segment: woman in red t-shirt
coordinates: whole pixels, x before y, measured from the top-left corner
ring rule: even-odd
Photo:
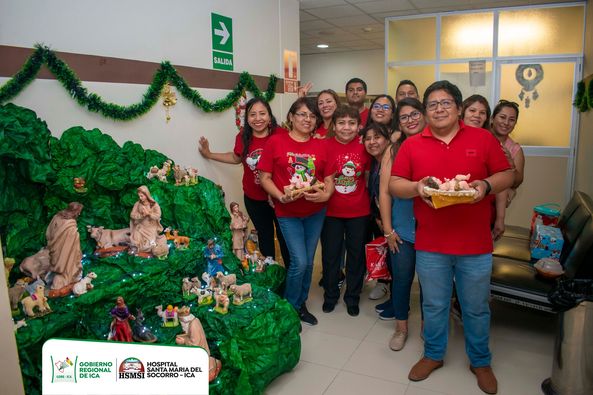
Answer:
[[[358,133],[360,120],[359,111],[353,107],[341,106],[334,113],[333,118],[335,137],[326,140],[329,172],[335,174],[335,191],[329,201],[321,237],[322,251],[324,298],[323,311],[327,313],[333,311],[340,296],[339,282],[340,266],[344,254],[342,244],[336,241],[345,240],[347,254],[346,271],[346,290],[344,296],[348,314],[356,317],[359,313],[359,302],[365,270],[364,251],[365,240],[370,211],[370,201],[366,186],[365,174],[370,168],[371,158],[360,141]]]
[[[260,98],[253,98],[246,103],[245,119],[243,131],[237,134],[233,152],[215,153],[210,151],[208,140],[202,136],[199,141],[199,151],[205,158],[224,163],[235,164],[243,163],[244,172],[242,180],[245,207],[258,233],[260,252],[265,256],[275,256],[274,231],[275,225],[282,256],[285,265],[288,269],[290,262],[290,256],[274,211],[268,200],[268,195],[261,186],[259,172],[256,168],[266,143],[271,136],[277,134],[287,134],[286,130],[279,127],[268,103]]]
[[[314,256],[325,216],[326,204],[334,189],[332,174],[328,174],[325,141],[312,138],[318,116],[317,106],[306,98],[298,98],[288,112],[289,133],[283,134],[276,134],[269,139],[258,164],[262,186],[274,200],[274,205],[279,224],[286,239],[291,259],[291,264],[287,271],[285,297],[298,312],[302,322],[309,325],[317,325],[317,319],[305,308],[311,281]],[[310,184],[314,188],[307,192],[285,193],[285,186]],[[325,185],[323,189],[314,185],[319,181],[323,181]]]
[[[322,91],[317,95],[317,105],[322,119],[313,136],[314,138],[318,138],[325,139],[323,138],[333,137],[333,115],[339,104],[339,98],[336,92],[330,88]]]

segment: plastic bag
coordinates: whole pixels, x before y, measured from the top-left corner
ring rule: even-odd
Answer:
[[[365,251],[367,270],[367,280],[380,279],[391,280],[391,276],[387,266],[388,249],[385,237],[381,236],[372,241],[365,246]]]
[[[542,224],[548,226],[557,226],[560,215],[560,205],[553,203],[548,203],[540,205],[534,207],[531,221],[530,232],[530,239],[534,232],[537,225]]]
[[[593,279],[575,279],[563,278],[558,280],[555,288],[550,291],[548,298],[551,304],[559,311],[566,311],[574,307],[584,301],[593,301]]]

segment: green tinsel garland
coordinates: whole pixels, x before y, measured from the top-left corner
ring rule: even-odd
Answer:
[[[243,91],[250,91],[255,97],[261,97],[268,102],[274,99],[277,80],[276,75],[270,75],[267,90],[262,93],[249,73],[245,72],[240,74],[239,81],[233,90],[224,98],[211,102],[203,98],[198,91],[191,88],[168,61],[164,61],[156,72],[150,85],[139,103],[126,106],[106,102],[97,94],[88,92],[82,85],[80,80],[67,64],[58,58],[54,52],[47,47],[37,44],[33,53],[18,72],[0,88],[0,103],[4,103],[19,94],[34,79],[44,63],[50,71],[78,103],[90,111],[99,113],[108,118],[119,120],[130,120],[138,117],[149,111],[157,102],[164,85],[169,82],[176,87],[180,94],[196,106],[206,112],[221,112],[231,107],[239,98]]]
[[[577,92],[573,104],[580,112],[584,112],[588,111],[593,108],[593,79],[591,79],[587,85],[584,80],[580,81],[577,85]]]

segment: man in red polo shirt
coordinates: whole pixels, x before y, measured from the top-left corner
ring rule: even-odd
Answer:
[[[360,128],[365,127],[369,114],[369,109],[364,106],[364,103],[366,99],[367,89],[367,84],[362,79],[358,78],[351,78],[347,83],[345,88],[347,101],[349,106],[356,108],[359,112],[361,120],[360,124]]]
[[[462,309],[466,349],[470,362],[470,370],[476,375],[479,388],[492,395],[497,392],[497,381],[490,366],[489,333],[490,320],[489,297],[493,244],[490,229],[490,214],[489,199],[483,199],[487,195],[499,192],[511,186],[513,181],[513,174],[498,141],[487,131],[465,125],[459,118],[462,101],[462,95],[458,88],[448,81],[436,81],[425,91],[423,102],[426,109],[428,125],[422,132],[407,139],[400,148],[393,165],[390,186],[391,193],[400,198],[414,198],[414,211],[417,222],[416,241],[417,258],[416,267],[423,294],[424,332],[425,345],[424,356],[410,371],[409,380],[420,381],[426,379],[432,371],[441,367],[447,346],[449,305],[454,278]],[[435,209],[424,191],[428,177],[434,176],[440,179],[453,178],[459,174],[470,174],[470,185],[478,191],[472,204],[461,204]]]

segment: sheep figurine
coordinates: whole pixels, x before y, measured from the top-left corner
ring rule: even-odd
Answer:
[[[24,311],[27,316],[32,317],[44,315],[52,311],[47,302],[47,298],[44,294],[45,290],[45,286],[39,283],[36,287],[35,292],[29,296],[25,297],[21,302]],[[38,310],[38,314],[34,312],[36,306]]]
[[[221,287],[223,291],[226,291],[231,285],[236,284],[236,275],[234,274],[230,274],[225,276],[223,272],[217,272],[216,274],[216,278]]]
[[[89,272],[84,278],[75,284],[74,285],[72,291],[74,295],[79,296],[84,294],[89,290],[95,287],[94,286],[91,282],[91,281],[97,278],[97,275],[93,272]]]
[[[246,284],[238,285],[234,284],[230,286],[230,290],[233,294],[233,304],[238,305],[245,303],[252,300],[252,288],[250,283],[244,283]]]

